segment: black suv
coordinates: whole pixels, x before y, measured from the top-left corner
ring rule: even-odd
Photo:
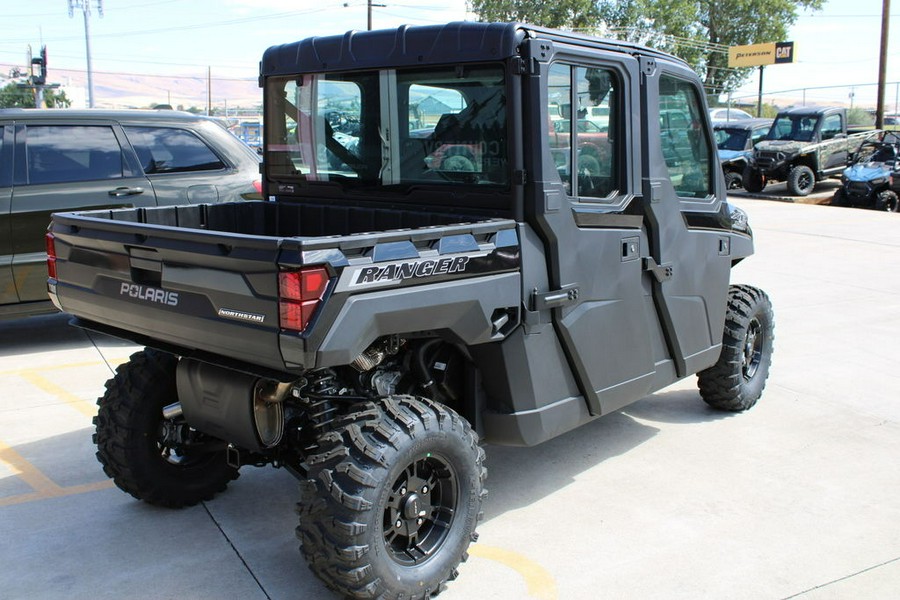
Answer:
[[[212,119],[170,110],[142,111],[0,109],[0,318],[12,318],[56,311],[47,296],[44,236],[52,212],[78,209],[157,206],[260,198],[259,157],[247,146]]]

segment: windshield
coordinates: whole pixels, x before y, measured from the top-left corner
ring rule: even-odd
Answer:
[[[303,75],[299,77],[271,79],[268,84],[266,124],[267,132],[266,164],[270,178],[326,182],[365,188],[418,184],[463,184],[481,186],[506,186],[508,182],[506,99],[504,72],[500,65],[480,65],[398,70]]]
[[[746,149],[747,140],[751,131],[744,129],[734,129],[716,128],[714,132],[717,148],[721,150],[741,151]]]
[[[810,141],[813,139],[819,116],[808,115],[779,115],[773,124],[766,138],[768,140],[779,140]]]

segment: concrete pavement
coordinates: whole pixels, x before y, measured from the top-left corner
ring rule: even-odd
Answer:
[[[443,598],[458,599],[802,598],[808,600],[896,598],[900,587],[900,337],[900,215],[830,207],[740,199],[756,235],[757,254],[734,268],[733,281],[761,286],[771,295],[776,315],[776,354],[766,393],[754,409],[739,416],[712,411],[698,398],[694,377],[534,449],[487,447],[490,492],[478,544]],[[294,536],[297,484],[285,471],[245,468],[227,492],[210,502],[177,512],[144,505],[111,486],[94,458],[91,438],[94,403],[111,371],[137,347],[67,327],[62,315],[0,324],[0,598],[332,599],[302,563]]]

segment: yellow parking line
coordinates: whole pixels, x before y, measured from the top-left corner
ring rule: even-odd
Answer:
[[[469,553],[474,556],[498,562],[512,569],[521,575],[525,581],[529,596],[542,600],[558,600],[558,594],[554,578],[542,566],[518,553],[505,549],[477,544],[469,547]]]
[[[114,367],[128,361],[130,357],[113,358],[108,361],[100,360],[61,364],[43,367],[39,369],[31,368],[20,368],[0,371],[0,377],[5,376],[12,376],[17,375],[25,371],[30,371],[49,372],[88,367],[112,365]]]
[[[71,406],[88,417],[94,417],[97,413],[97,409],[96,405],[77,396],[60,386],[48,380],[35,370],[31,369],[24,369],[16,373],[31,384],[45,392],[54,396],[60,399],[66,404]]]
[[[40,500],[84,493],[106,489],[113,487],[113,482],[109,480],[67,487],[60,486],[54,482],[12,448],[0,441],[0,463],[4,464],[17,476],[34,490],[30,492],[0,499],[0,508],[8,506]]]
[[[12,448],[0,441],[0,461],[6,465],[36,492],[40,494],[55,493],[62,488],[47,477]]]
[[[0,498],[0,508],[34,501],[80,494],[84,493],[112,488],[114,484],[112,480],[107,480],[89,484],[67,487],[60,487],[57,491],[50,493],[32,492],[4,498]]]

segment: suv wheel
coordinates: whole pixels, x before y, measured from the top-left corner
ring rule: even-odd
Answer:
[[[751,408],[761,396],[769,373],[774,336],[774,319],[771,304],[766,294],[755,287],[739,285],[730,287],[721,355],[715,365],[698,373],[698,383],[701,396],[706,403],[717,409],[739,412]]]
[[[361,403],[336,421],[333,429],[319,438],[317,452],[307,458],[307,480],[303,482],[297,531],[302,553],[314,573],[330,588],[347,597],[425,599],[440,592],[448,580],[456,579],[458,565],[467,558],[466,548],[476,539],[475,529],[484,497],[484,452],[469,424],[449,408],[426,399],[409,396],[389,396],[378,402]]]
[[[803,165],[797,165],[791,169],[788,176],[787,185],[789,193],[794,196],[807,196],[812,192],[816,182],[815,175],[810,167]]]

